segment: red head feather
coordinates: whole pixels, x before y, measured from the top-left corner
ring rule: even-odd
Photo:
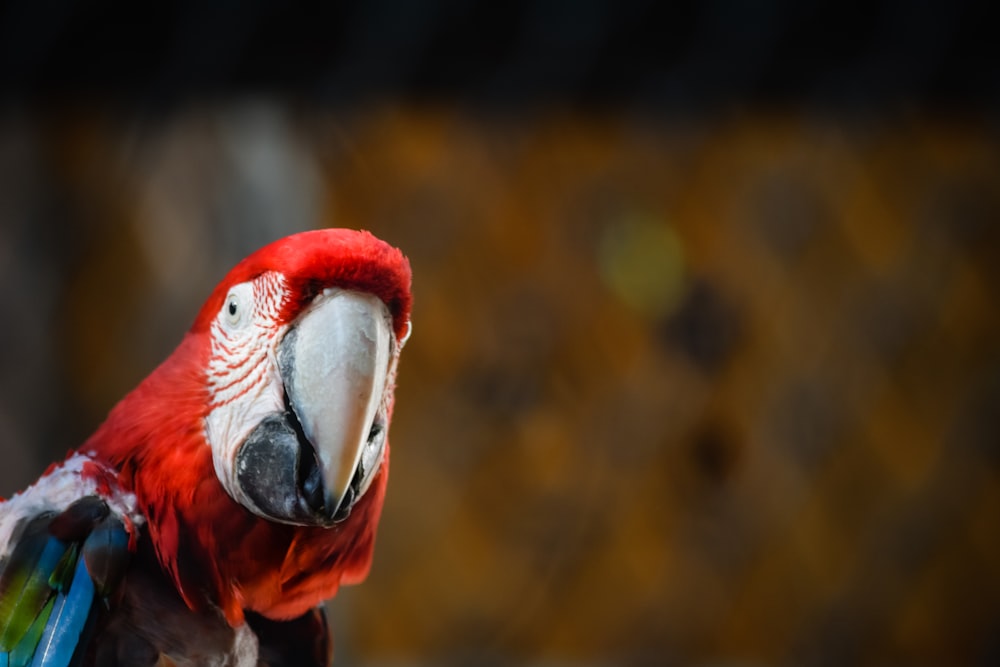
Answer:
[[[265,246],[236,265],[207,299],[192,328],[192,332],[204,331],[221,306],[230,288],[268,271],[278,271],[283,275],[292,298],[286,301],[282,319],[289,321],[322,289],[332,286],[369,292],[377,296],[388,306],[393,317],[396,336],[402,338],[408,325],[411,302],[410,287],[411,276],[408,262],[399,250],[383,242],[367,232],[344,229],[323,229],[292,235]]]

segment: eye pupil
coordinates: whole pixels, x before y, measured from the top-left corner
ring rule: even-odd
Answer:
[[[228,312],[230,316],[235,316],[237,312],[237,305],[235,300],[231,300],[228,305]]]

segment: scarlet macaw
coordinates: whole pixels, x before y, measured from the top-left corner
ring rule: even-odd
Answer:
[[[387,440],[399,353],[410,331],[410,267],[402,253],[366,232],[331,229],[297,234],[268,245],[237,264],[211,294],[177,349],[115,407],[94,434],[25,491],[0,504],[0,667],[78,665],[325,665],[331,653],[322,605],[341,585],[360,582],[368,573],[387,481],[389,448]]]

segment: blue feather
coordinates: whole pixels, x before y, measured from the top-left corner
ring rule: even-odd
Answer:
[[[58,594],[46,628],[31,663],[31,667],[69,667],[91,612],[95,597],[94,585],[87,571],[84,559],[80,558],[77,563],[72,583],[67,593]]]

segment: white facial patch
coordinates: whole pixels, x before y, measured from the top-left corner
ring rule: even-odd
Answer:
[[[270,271],[251,281],[234,286],[228,293],[221,310],[211,324],[211,356],[208,368],[208,381],[212,403],[206,422],[206,437],[212,448],[216,474],[229,494],[242,502],[243,498],[235,478],[236,471],[233,463],[238,447],[261,420],[268,415],[283,410],[283,387],[275,359],[276,347],[286,328],[278,323],[278,317],[285,294],[284,282],[281,275]]]

